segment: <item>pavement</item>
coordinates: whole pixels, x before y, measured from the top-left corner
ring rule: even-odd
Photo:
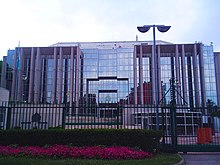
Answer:
[[[184,159],[184,163],[183,164],[185,163],[187,165],[220,165],[220,152],[206,152],[208,153],[204,152],[199,153],[197,152],[190,152],[186,154],[180,154],[180,156]]]

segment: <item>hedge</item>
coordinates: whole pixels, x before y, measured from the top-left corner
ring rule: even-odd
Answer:
[[[162,136],[161,132],[150,130],[152,131],[137,129],[139,130],[123,129],[76,129],[72,130],[12,130],[0,131],[0,144],[3,145],[17,144],[20,146],[41,146],[57,144],[70,144],[74,146],[93,146],[97,145],[112,146],[118,146],[137,147],[145,151],[152,151],[158,148],[159,144],[159,141]]]

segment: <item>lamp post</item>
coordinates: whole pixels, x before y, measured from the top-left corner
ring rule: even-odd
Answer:
[[[158,113],[158,87],[159,83],[158,85],[157,66],[157,61],[156,48],[155,31],[155,27],[157,27],[158,31],[162,32],[163,33],[167,32],[170,28],[172,26],[158,25],[145,25],[141,26],[138,26],[137,28],[139,32],[144,33],[148,32],[151,27],[153,27],[153,51],[154,55],[152,57],[154,61],[154,69],[155,67],[154,74],[154,82],[155,80],[154,91],[155,100],[156,110],[156,129],[159,130],[159,123],[158,118],[159,120]]]

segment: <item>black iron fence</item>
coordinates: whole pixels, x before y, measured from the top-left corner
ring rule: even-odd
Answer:
[[[186,147],[190,148],[190,145],[195,145],[199,144],[200,147],[204,145],[215,146],[220,145],[220,120],[219,112],[217,107],[194,108],[186,106],[158,106],[160,107],[141,105],[126,105],[108,104],[96,105],[70,106],[67,104],[38,104],[16,103],[3,103],[0,107],[0,129],[49,129],[53,128],[74,129],[78,128],[82,129],[87,128],[91,129],[98,128],[113,128],[117,129],[121,128],[126,129],[141,129],[154,130],[157,128],[163,132],[163,137],[161,141],[162,145],[172,145],[173,147],[180,148],[177,150],[185,151]]]
[[[165,110],[168,112],[162,112],[163,133],[162,144],[167,148],[171,147],[175,150],[185,152],[200,152],[207,151],[205,152],[211,151],[220,152],[220,119],[218,113],[218,107],[202,107],[198,108],[186,107],[177,107],[179,106],[173,107],[172,106]]]
[[[156,125],[158,125],[160,130],[163,130],[165,135],[171,135],[172,127],[176,124],[176,128],[175,130],[177,135],[196,135],[196,129],[202,127],[208,127],[212,128],[213,132],[218,132],[220,129],[220,123],[218,113],[218,108],[215,107],[211,108],[195,108],[184,106],[159,106],[159,107],[143,105],[117,105],[105,104],[100,106],[92,105],[87,106],[85,105],[77,107],[72,105],[72,107],[67,104],[38,104],[16,103],[5,103],[0,106],[0,124],[1,128],[10,129],[18,128],[23,129],[30,129],[34,128],[45,129],[56,127],[71,128],[85,128],[107,127],[117,126],[117,128],[144,129],[156,129]],[[158,115],[158,121],[156,118]]]

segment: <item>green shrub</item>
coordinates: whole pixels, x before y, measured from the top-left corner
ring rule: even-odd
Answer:
[[[20,126],[16,126],[12,129],[19,130],[22,128]]]
[[[56,126],[58,127],[50,127],[47,129],[52,130],[60,130],[65,129],[61,126]]]
[[[136,147],[146,151],[152,151],[158,148],[159,144],[159,140],[162,136],[161,132],[157,131],[138,130],[122,129],[82,129],[66,130],[57,129],[53,130],[12,130],[0,131],[0,144],[3,145],[17,144],[21,146],[25,146],[29,145],[34,146],[41,146],[57,144],[70,144],[74,146],[91,146],[98,145],[111,146],[115,145],[132,147]]]

